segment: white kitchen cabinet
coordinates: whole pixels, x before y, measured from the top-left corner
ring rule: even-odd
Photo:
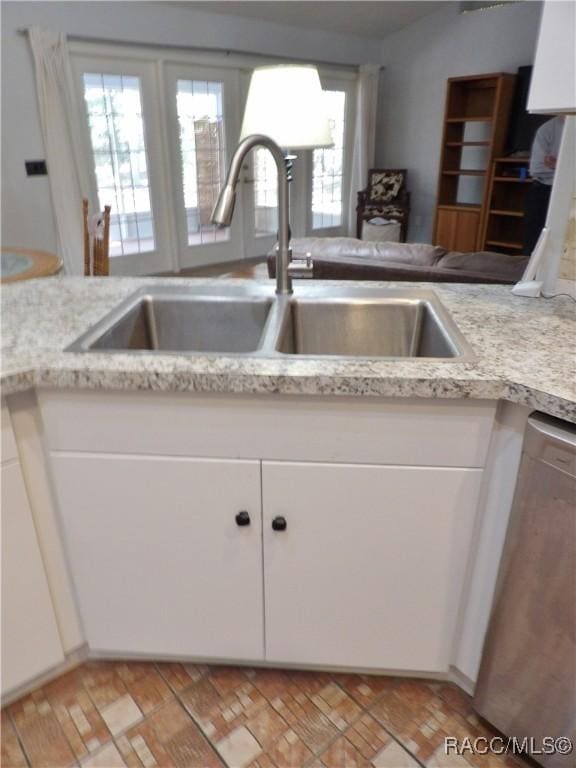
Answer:
[[[1,603],[2,607],[1,625],[2,695],[9,693],[60,663],[65,659],[40,550],[19,462],[8,454],[3,454],[5,461],[1,467],[2,503],[1,523],[2,543]]]
[[[372,466],[367,465],[263,462],[263,524],[267,662],[365,667],[438,672],[448,672],[453,634],[472,532],[481,474],[480,469]],[[286,530],[273,530],[273,521],[286,521]]]
[[[230,396],[163,393],[68,392],[42,390],[39,399],[66,550],[90,654],[162,656],[362,668],[379,670],[447,673],[449,669],[470,552],[480,484],[493,424],[495,404],[487,402],[332,398]],[[251,516],[250,526],[237,526],[234,516],[244,508]],[[287,519],[286,531],[271,531],[272,520],[279,516]]]
[[[70,564],[87,641],[92,652],[127,653],[245,659],[263,659],[260,462],[146,456],[58,453],[52,455],[52,466]],[[250,517],[249,525],[239,525],[235,517],[243,510]]]

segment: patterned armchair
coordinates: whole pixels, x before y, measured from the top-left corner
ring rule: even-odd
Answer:
[[[408,224],[410,196],[406,188],[406,169],[370,169],[368,176],[368,185],[366,189],[358,192],[357,219],[357,238],[361,240],[363,222],[378,217],[399,222],[401,226],[401,242],[405,242]]]

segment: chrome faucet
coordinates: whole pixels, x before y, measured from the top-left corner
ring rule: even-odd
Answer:
[[[258,146],[268,149],[274,158],[277,167],[278,183],[278,245],[276,251],[276,294],[292,294],[292,277],[312,277],[313,267],[310,253],[305,260],[298,259],[292,260],[292,254],[289,245],[290,238],[289,215],[289,177],[284,156],[278,144],[265,135],[254,134],[246,137],[238,145],[232,157],[225,184],[220,193],[211,217],[211,222],[221,227],[230,226],[234,209],[236,194],[235,189],[238,182],[244,160],[249,151]]]

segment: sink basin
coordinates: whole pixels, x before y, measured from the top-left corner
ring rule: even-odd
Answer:
[[[429,290],[323,285],[298,286],[293,295],[276,296],[268,283],[218,286],[213,283],[192,288],[178,284],[153,286],[138,291],[123,302],[70,346],[68,352],[107,352],[203,354],[218,354],[286,359],[294,357],[461,360],[471,358],[471,350],[434,292]]]
[[[173,293],[169,290],[161,292],[151,290],[137,295],[121,306],[88,334],[70,347],[70,351],[90,350],[113,351],[136,351],[239,353],[250,353],[258,349],[262,334],[272,302],[271,298],[248,297],[244,298],[220,296],[203,297],[192,294]]]
[[[421,300],[385,298],[381,299],[327,299],[320,301],[302,299],[291,301],[283,329],[279,339],[278,350],[284,354],[321,356],[386,357],[416,357],[447,358],[459,355],[458,347],[451,341],[449,332],[429,301]]]

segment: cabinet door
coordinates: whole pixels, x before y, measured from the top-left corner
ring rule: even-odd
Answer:
[[[479,233],[480,211],[464,210],[448,210],[438,209],[435,242],[450,251],[471,252],[477,250]]]
[[[257,659],[263,656],[260,467],[259,462],[91,454],[53,454],[53,467],[68,555],[87,639],[91,649],[110,652]],[[250,524],[238,526],[236,516],[242,509],[250,515]]]
[[[448,250],[452,250],[455,239],[455,235],[457,222],[457,212],[453,210],[448,210],[438,209],[437,216],[435,240],[435,244],[443,247]]]
[[[46,576],[20,466],[16,461],[2,467],[1,473],[2,485],[2,565],[1,580],[2,614],[1,618],[2,674],[2,695],[29,681],[64,660],[64,656]]]
[[[263,463],[263,505],[266,626],[266,655],[267,661],[439,672],[448,670],[451,647],[473,523],[481,471],[469,469],[419,468],[348,465],[269,463]],[[284,531],[272,530],[272,522],[278,515],[284,517],[287,525]]]
[[[478,246],[478,241],[480,218],[480,213],[475,211],[458,211],[453,243],[451,245],[452,250],[463,252],[472,252],[477,250]]]

